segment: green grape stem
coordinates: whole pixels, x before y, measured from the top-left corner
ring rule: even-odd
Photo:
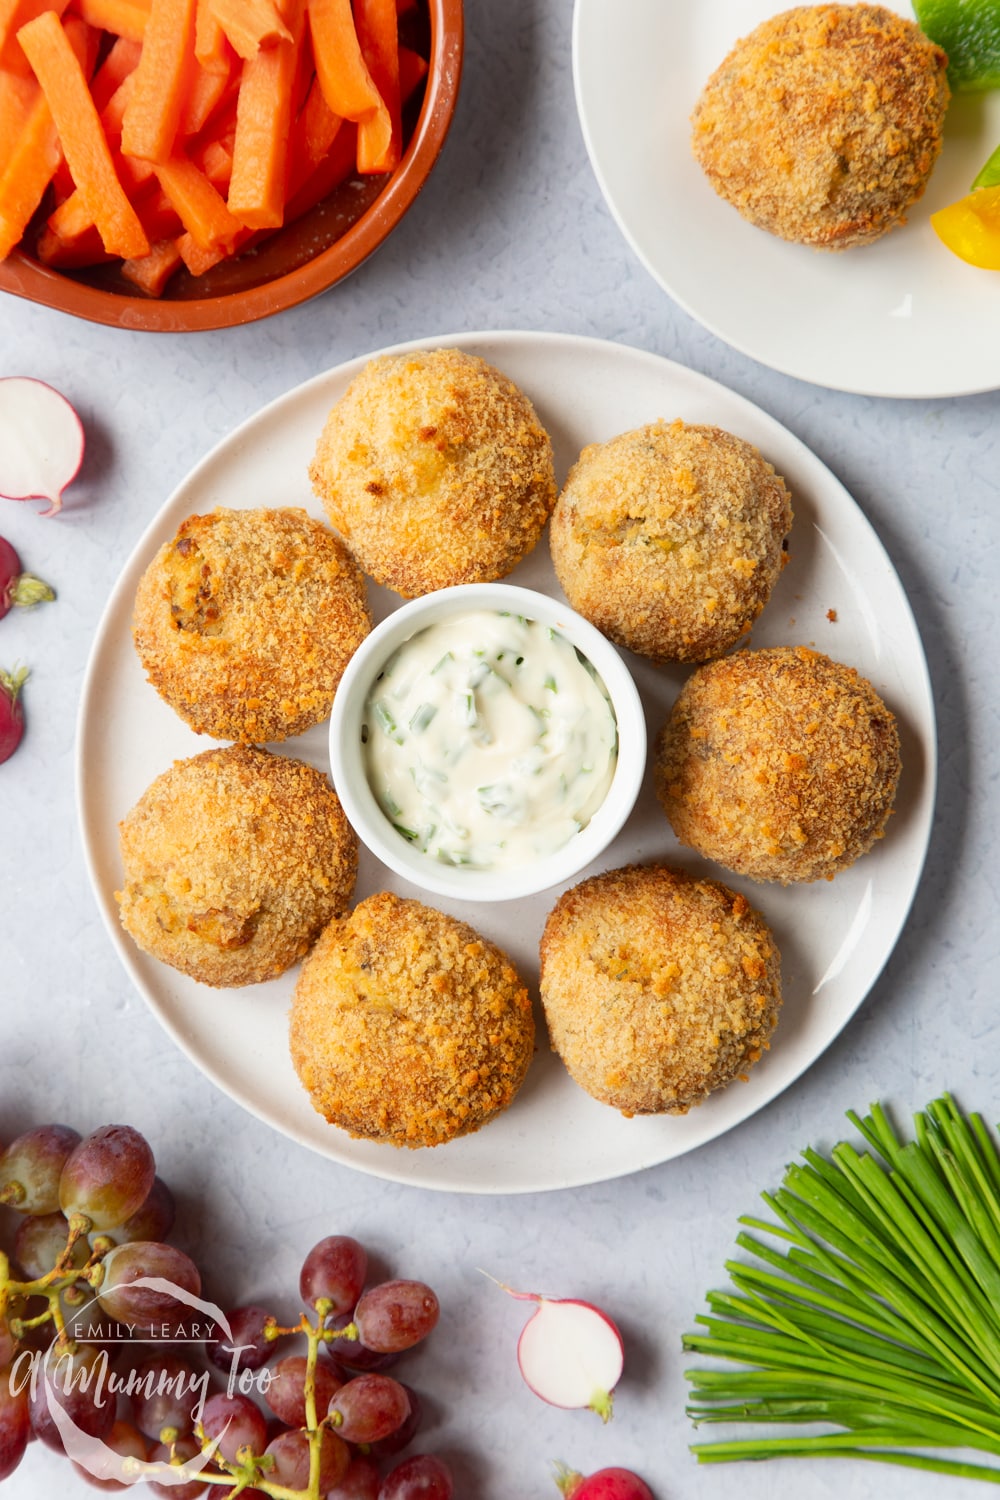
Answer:
[[[64,1345],[69,1345],[61,1303],[62,1294],[72,1294],[82,1280],[95,1289],[103,1276],[102,1258],[110,1248],[95,1248],[82,1268],[73,1267],[71,1261],[75,1247],[86,1231],[82,1224],[74,1224],[71,1219],[66,1245],[51,1270],[36,1278],[22,1282],[11,1277],[9,1257],[0,1251],[0,1316],[4,1315],[11,1299],[41,1297],[48,1303],[41,1312],[29,1319],[15,1317],[9,1320],[12,1334],[17,1339],[50,1321],[54,1324],[58,1339]]]
[[[316,1368],[320,1343],[345,1335],[343,1330],[332,1332],[323,1326],[332,1305],[324,1298],[316,1303],[317,1320],[314,1324],[304,1311],[294,1326],[281,1326],[271,1318],[265,1326],[265,1336],[269,1341],[296,1334],[304,1335],[308,1341],[307,1360],[303,1391],[310,1458],[308,1485],[306,1490],[295,1490],[269,1479],[267,1471],[274,1461],[266,1454],[259,1457],[241,1449],[242,1463],[231,1463],[216,1452],[200,1424],[194,1429],[204,1454],[226,1471],[222,1476],[202,1475],[209,1484],[234,1484],[225,1500],[233,1500],[244,1490],[252,1487],[263,1491],[274,1500],[323,1500],[320,1488],[321,1448],[324,1430],[334,1424],[326,1418],[318,1419],[316,1403]]]
[[[309,1341],[304,1386],[305,1409],[310,1456],[308,1489],[298,1491],[267,1477],[274,1460],[242,1449],[235,1464],[224,1459],[199,1423],[194,1430],[204,1456],[225,1472],[200,1474],[203,1483],[227,1488],[226,1500],[233,1500],[250,1487],[263,1491],[274,1500],[323,1500],[320,1490],[321,1452],[324,1431],[336,1425],[335,1420],[317,1416],[315,1372],[320,1344],[343,1338],[358,1339],[354,1324],[339,1330],[326,1329],[325,1320],[333,1306],[328,1299],[317,1299],[315,1323],[304,1311],[294,1327],[281,1327],[272,1318],[265,1327],[265,1336],[270,1342],[285,1335],[302,1334]],[[75,1246],[91,1229],[91,1220],[84,1214],[71,1215],[66,1245],[52,1269],[35,1279],[20,1281],[12,1277],[9,1257],[0,1250],[0,1317],[4,1316],[12,1300],[42,1297],[47,1304],[40,1313],[28,1319],[12,1317],[7,1320],[15,1340],[51,1321],[56,1329],[56,1344],[71,1349],[75,1343],[68,1338],[60,1298],[84,1282],[96,1291],[104,1277],[103,1259],[116,1245],[108,1235],[97,1236],[83,1268],[72,1267],[71,1261]],[[171,1444],[171,1465],[182,1461],[175,1457],[176,1431],[164,1430],[160,1439]],[[142,1478],[154,1478],[168,1466],[161,1463],[142,1466]]]
[[[320,1330],[320,1336],[324,1342],[333,1342],[339,1340],[344,1340],[350,1342],[359,1340],[360,1335],[356,1324],[352,1323],[338,1329],[324,1329]]]
[[[67,1248],[71,1249],[78,1239],[88,1234],[93,1227],[93,1223],[89,1216],[80,1212],[70,1214],[68,1220],[70,1232],[70,1243]]]
[[[315,1305],[318,1322],[313,1324],[306,1313],[302,1314],[298,1323],[290,1326],[279,1325],[273,1318],[267,1320],[264,1329],[264,1337],[270,1342],[282,1337],[299,1334],[303,1334],[308,1338],[314,1337],[319,1342],[330,1343],[338,1340],[357,1341],[360,1336],[356,1325],[352,1323],[338,1329],[325,1328],[325,1320],[333,1306],[329,1299],[318,1299]]]
[[[321,1454],[322,1432],[317,1423],[315,1380],[316,1364],[319,1346],[317,1326],[309,1322],[303,1314],[303,1322],[307,1324],[307,1338],[308,1342],[307,1361],[304,1385],[304,1396],[307,1426],[309,1434],[310,1463],[309,1470],[309,1490],[318,1492]]]
[[[227,1486],[227,1500],[232,1500],[248,1488],[261,1488],[276,1500],[313,1500],[313,1496],[275,1484],[266,1478],[265,1473],[268,1463],[266,1456],[258,1457],[247,1451],[245,1462],[231,1463],[215,1450],[215,1440],[208,1437],[200,1423],[193,1428],[204,1457],[226,1471],[220,1475],[202,1471],[197,1477],[206,1485]],[[143,1479],[150,1480],[171,1467],[180,1467],[183,1461],[176,1454],[176,1439],[170,1442],[171,1454],[170,1462],[148,1463],[143,1466],[141,1472]]]
[[[264,1337],[269,1341],[274,1341],[281,1337],[299,1334],[307,1334],[312,1326],[307,1316],[304,1312],[297,1323],[289,1326],[279,1325],[275,1319],[267,1318],[264,1328]]]

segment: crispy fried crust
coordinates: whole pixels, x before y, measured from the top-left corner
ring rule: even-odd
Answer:
[[[780,1012],[780,958],[767,925],[745,900],[720,884],[661,866],[634,865],[592,877],[562,895],[547,919],[541,943],[541,992],[551,1040],[574,1080],[592,1096],[628,1115],[656,1113],[682,1114],[737,1077],[743,1077],[768,1046]]]
[[[696,670],[680,692],[655,750],[656,791],[678,839],[723,866],[757,880],[787,883],[830,878],[862,856],[885,831],[900,775],[900,745],[894,717],[868,682],[852,669],[804,647],[783,647],[736,654]]]
[[[506,575],[536,544],[556,498],[551,443],[526,396],[508,378],[481,359],[451,348],[378,358],[369,363],[330,412],[310,472],[315,491],[366,573],[408,598],[460,583],[491,581]]]
[[[240,986],[275,978],[303,956],[325,924],[349,902],[357,871],[357,842],[333,790],[319,772],[302,762],[235,744],[177,762],[154,781],[119,826],[125,883],[117,894],[122,924],[141,949],[204,984],[220,987]]]
[[[327,717],[344,667],[371,627],[364,579],[341,540],[301,509],[219,510],[186,519],[173,539],[159,550],[140,580],[134,610],[133,639],[152,686],[194,730],[222,739],[250,742],[276,741],[297,734]]]
[[[941,148],[943,119],[949,98],[945,53],[925,37],[915,23],[877,5],[825,4],[793,9],[768,19],[737,44],[707,83],[692,115],[692,150],[716,191],[752,223],[782,238],[825,249],[840,249],[872,241],[903,221],[907,209],[920,198]]]
[[[302,969],[293,998],[290,1021],[290,1045],[293,1064],[318,1113],[355,1136],[406,1147],[434,1146],[477,1129],[510,1104],[525,1076],[533,1051],[534,1023],[528,993],[506,956],[466,924],[414,900],[383,893],[370,897],[326,928]]]
[[[550,543],[555,571],[571,604],[614,641],[656,661],[705,661],[735,643],[750,627],[766,603],[787,554],[782,550],[792,519],[790,497],[783,481],[751,444],[714,426],[689,425],[681,421],[654,423],[584,449],[570,473],[551,519]]]

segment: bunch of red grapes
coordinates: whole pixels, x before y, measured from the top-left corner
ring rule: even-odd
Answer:
[[[306,1309],[295,1326],[283,1327],[259,1305],[223,1311],[202,1299],[200,1271],[185,1253],[167,1242],[175,1207],[145,1139],[130,1126],[106,1125],[84,1138],[68,1127],[48,1124],[25,1133],[0,1152],[0,1200],[20,1216],[9,1257],[0,1249],[0,1480],[17,1468],[32,1436],[72,1458],[82,1477],[100,1488],[122,1490],[139,1479],[170,1500],[293,1493],[317,1500],[453,1500],[453,1480],[444,1462],[429,1453],[399,1457],[421,1426],[421,1401],[413,1389],[386,1372],[401,1354],[424,1339],[438,1321],[438,1300],[424,1283],[394,1279],[366,1287],[367,1253],[348,1235],[332,1235],[310,1249],[301,1269],[300,1294]],[[277,1350],[293,1336],[301,1339],[296,1353]],[[167,1465],[184,1470],[163,1480]]]

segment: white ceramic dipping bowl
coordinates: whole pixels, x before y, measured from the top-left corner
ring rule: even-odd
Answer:
[[[360,839],[389,869],[430,893],[467,901],[492,902],[524,897],[571,879],[602,853],[628,819],[638,795],[646,763],[646,727],[642,705],[632,677],[617,650],[600,632],[564,603],[533,590],[500,583],[462,585],[431,593],[404,604],[376,627],[352,656],[337,689],[330,722],[330,754],[333,782],[346,814]],[[447,865],[413,847],[397,833],[379,805],[368,782],[362,740],[365,706],[372,684],[396,649],[428,626],[475,611],[506,611],[556,629],[590,661],[607,690],[618,725],[618,760],[606,798],[589,822],[559,850],[523,866],[493,870]]]

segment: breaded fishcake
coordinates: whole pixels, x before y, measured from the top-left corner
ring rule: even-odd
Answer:
[[[283,740],[327,718],[346,663],[371,628],[364,579],[340,538],[301,509],[218,510],[186,519],[172,540],[161,547],[142,576],[135,601],[133,635],[138,654],[154,688],[195,731],[222,739],[252,742]]]
[[[716,191],[752,223],[784,239],[826,249],[838,249],[870,242],[905,220],[905,212],[920,198],[941,148],[943,119],[949,99],[945,55],[913,22],[881,6],[864,4],[823,4],[793,9],[771,17],[740,41],[709,80],[692,114],[692,150]]]
[[[900,772],[900,745],[894,716],[858,671],[802,646],[740,652],[696,670],[682,688],[655,750],[656,792],[679,841],[724,866],[756,880],[787,883],[830,879],[870,849],[883,834],[892,809]]]
[[[357,874],[357,840],[327,779],[309,765],[256,748],[233,745],[176,762],[151,784],[119,826],[125,881],[117,896],[122,924],[141,949],[204,984],[220,987],[241,986],[275,978],[304,955],[326,923],[347,906]]]
[[[381,357],[370,361],[330,412],[309,473],[316,492],[364,571],[407,598],[452,585],[495,580],[506,575],[537,543],[556,497],[551,444],[528,399],[511,380],[480,358],[450,348]]]
[[[766,603],[786,556],[783,548],[792,519],[790,497],[783,481],[750,443],[716,427],[685,424],[659,421],[584,449],[570,473],[551,519],[550,544],[555,571],[571,605],[614,641],[656,661],[699,662],[720,653],[745,634]]]
[[[359,903],[353,912],[329,923],[304,965],[295,990],[289,1021],[292,1062],[318,1113],[352,1135],[398,1146],[434,1146],[477,1129],[510,1104],[525,1076],[533,1052],[534,1024],[528,993],[507,957],[467,924],[413,900],[382,892]]]
[[[541,944],[541,994],[552,1042],[574,1080],[594,1097],[628,1115],[657,1113],[682,1114],[736,1077],[743,1077],[768,1046],[781,1006],[780,957],[766,923],[746,900],[720,884],[662,866],[633,865],[591,877],[565,893],[547,917]]]

